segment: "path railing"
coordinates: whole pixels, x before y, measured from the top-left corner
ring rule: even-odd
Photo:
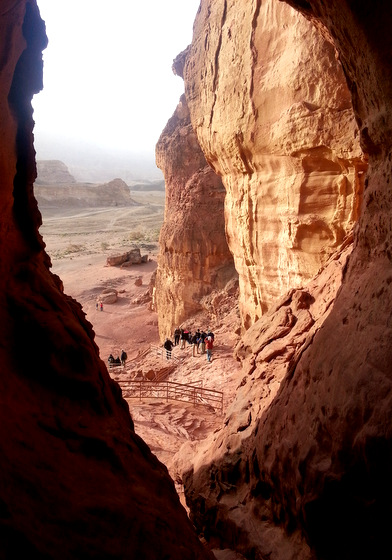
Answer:
[[[126,381],[121,380],[119,383],[122,389],[124,397],[129,399],[136,398],[140,400],[147,398],[154,398],[168,401],[172,400],[192,403],[194,405],[202,405],[211,407],[222,415],[223,413],[223,392],[201,387],[196,385],[184,384],[168,381],[160,382],[154,381],[130,380]]]
[[[163,359],[161,360],[166,360],[168,361],[173,360],[176,364],[180,363],[184,359],[181,357],[177,357],[179,356],[174,355],[173,351],[172,351],[169,359],[167,360],[167,351],[165,348],[157,346],[151,345],[150,348],[151,352],[161,357]]]

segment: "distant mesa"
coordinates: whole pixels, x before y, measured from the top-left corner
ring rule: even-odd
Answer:
[[[58,160],[37,161],[37,177],[34,187],[34,192],[40,209],[94,208],[103,207],[121,207],[136,206],[140,204],[131,198],[129,186],[121,179],[117,178],[107,183],[100,184],[76,182],[75,178],[71,175],[66,165],[62,162]]]
[[[130,189],[133,191],[165,191],[165,181],[163,180],[158,180],[154,181],[132,182],[130,185]]]
[[[75,179],[70,173],[66,165],[62,162],[58,160],[43,160],[41,161],[37,161],[37,175],[36,184],[43,185],[66,184],[72,184],[77,183]]]

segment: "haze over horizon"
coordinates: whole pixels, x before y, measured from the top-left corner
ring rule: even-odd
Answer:
[[[171,68],[174,59],[192,40],[193,23],[201,0],[167,0],[164,4],[159,0],[144,3],[114,0],[109,10],[104,0],[36,0],[45,25],[49,43],[43,54],[44,66],[43,75],[44,89],[33,98],[35,147],[37,160],[56,159],[63,161],[78,181],[110,180],[116,175],[127,181],[138,179],[154,180],[162,178],[162,174],[155,164],[155,144],[174,110],[184,89],[182,78],[174,75]]]

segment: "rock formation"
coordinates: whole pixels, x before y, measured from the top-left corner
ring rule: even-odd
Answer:
[[[363,172],[367,165],[363,161],[348,88],[334,49],[306,19],[286,5],[275,0],[253,3],[231,0],[205,1],[201,5],[194,27],[194,39],[186,55],[184,66],[185,92],[192,124],[207,160],[221,177],[227,191],[225,206],[228,243],[233,254],[240,281],[240,305],[244,327],[248,328],[264,313],[275,299],[291,287],[300,286],[314,275],[338,247],[357,219],[363,188]]]
[[[154,302],[159,314],[159,331],[161,339],[172,336],[173,328],[183,322],[201,309],[200,299],[211,292],[213,288],[220,289],[236,275],[231,254],[226,241],[224,218],[224,204],[225,190],[220,179],[207,164],[189,120],[189,113],[185,97],[183,96],[157,143],[156,152],[157,165],[164,173],[166,185],[166,197],[164,223],[160,235],[160,249]]]
[[[66,165],[62,162],[58,160],[39,160],[36,162],[37,168],[37,175],[35,183],[39,185],[68,184],[76,183],[75,179],[69,171]]]
[[[42,87],[42,51],[47,41],[44,27],[35,0],[2,0],[0,16],[0,112],[1,134],[0,146],[1,206],[0,294],[1,334],[0,419],[1,425],[0,558],[126,558],[141,559],[174,558],[179,559],[211,558],[197,538],[166,469],[134,432],[132,419],[119,387],[109,376],[105,364],[100,360],[91,325],[86,320],[80,304],[63,294],[61,280],[50,272],[50,263],[38,230],[41,218],[33,193],[33,185],[36,175],[31,99]]]
[[[58,183],[44,184],[34,184],[34,193],[41,210],[45,210],[49,208],[58,208],[62,209],[71,208],[87,208],[135,206],[139,204],[131,198],[129,186],[121,179],[118,178],[104,184],[80,183],[72,181],[68,183],[64,181]]]
[[[208,162],[221,174],[228,192],[226,207],[229,240],[240,275],[244,324],[251,326],[236,351],[244,370],[236,398],[221,430],[206,441],[184,478],[192,518],[208,539],[253,558],[345,560],[383,558],[390,547],[388,528],[392,520],[391,466],[392,346],[391,314],[392,300],[392,205],[391,188],[392,68],[390,63],[392,11],[387,3],[306,0],[288,0],[314,27],[278,2],[205,1],[199,10],[184,73],[191,119]],[[368,155],[369,166],[361,205],[361,172],[366,170],[366,162],[362,163],[347,92],[351,95],[362,151]],[[335,45],[348,87],[337,81],[333,49],[318,39],[317,33]],[[353,245],[325,260],[355,223]],[[287,283],[304,287],[289,291],[279,303],[269,303]],[[276,175],[286,174],[286,196],[276,189]],[[312,38],[310,51],[291,41],[294,34],[300,40]],[[278,88],[282,75],[289,75],[293,90]],[[228,79],[229,66],[236,68],[243,80]],[[294,71],[293,55],[301,60],[301,74]],[[267,115],[270,122],[256,127],[260,115]],[[305,281],[321,266],[321,273],[305,286]],[[307,69],[315,60],[321,72],[315,68],[307,75]],[[275,49],[276,59],[263,53],[270,48]],[[296,97],[307,88],[309,96]]]
[[[141,255],[140,247],[135,247],[130,250],[118,255],[114,255],[107,257],[106,264],[108,266],[130,266],[136,264],[140,264],[148,262],[148,255]]]
[[[390,546],[391,505],[392,305],[392,198],[391,194],[392,138],[392,13],[388,3],[340,0],[286,0],[314,24],[314,29],[287,10],[287,20],[278,15],[278,1],[203,0],[184,74],[192,124],[209,163],[224,179],[227,190],[226,216],[228,237],[240,275],[243,322],[249,328],[235,351],[244,366],[236,401],[229,407],[223,427],[204,444],[184,478],[192,518],[209,542],[238,549],[249,558],[277,560],[357,560],[387,557]],[[41,221],[32,186],[36,177],[31,97],[42,88],[42,51],[47,41],[35,0],[2,1],[0,15],[0,79],[1,271],[1,419],[0,556],[4,558],[97,558],[194,559],[211,557],[197,539],[166,470],[134,432],[129,410],[99,357],[91,327],[78,303],[63,294],[61,280],[50,272],[50,262],[38,231]],[[211,234],[224,236],[222,185],[204,162],[183,101],[168,125],[184,142],[179,152],[168,136],[160,140],[157,157],[171,186],[177,185],[172,173],[184,170],[177,190],[168,188],[167,201],[175,200],[184,217],[169,208],[161,239],[162,251],[160,287],[169,286],[171,263],[174,282],[192,280],[196,304],[183,291],[186,304],[178,315],[169,309],[169,296],[161,303],[171,316],[160,332],[198,306],[197,299],[207,287],[226,283],[231,264],[228,251]],[[360,174],[363,166],[344,86],[331,86],[333,49],[318,42],[315,31],[335,44],[349,88],[363,151],[370,161],[361,205]],[[314,71],[305,85],[291,63],[293,53],[300,58],[304,73],[313,58],[299,46],[309,33],[314,40],[312,51],[323,70],[319,79]],[[204,203],[206,184],[214,220],[202,220],[204,236],[201,252],[189,224],[199,225],[193,198]],[[340,242],[357,219],[352,248]],[[291,87],[276,87],[284,74],[296,77]],[[276,185],[287,171],[287,201]],[[187,256],[176,244],[182,231],[189,250]],[[192,274],[178,279],[174,273],[191,265]],[[278,55],[275,61],[261,56],[267,46]],[[163,140],[172,161],[160,159]],[[272,305],[272,300],[292,283],[293,288]],[[270,127],[258,120],[270,114]],[[271,238],[281,258],[273,257]],[[228,66],[238,69],[228,80]],[[306,87],[313,97],[298,95]],[[299,43],[289,41],[291,32],[298,37]],[[276,224],[278,211],[283,225]]]

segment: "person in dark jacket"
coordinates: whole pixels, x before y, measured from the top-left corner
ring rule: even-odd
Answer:
[[[166,350],[166,358],[169,360],[171,357],[172,349],[174,345],[174,344],[168,337],[163,345]]]
[[[125,367],[126,362],[127,358],[127,353],[123,350],[122,350],[120,358],[121,360],[121,364]]]

